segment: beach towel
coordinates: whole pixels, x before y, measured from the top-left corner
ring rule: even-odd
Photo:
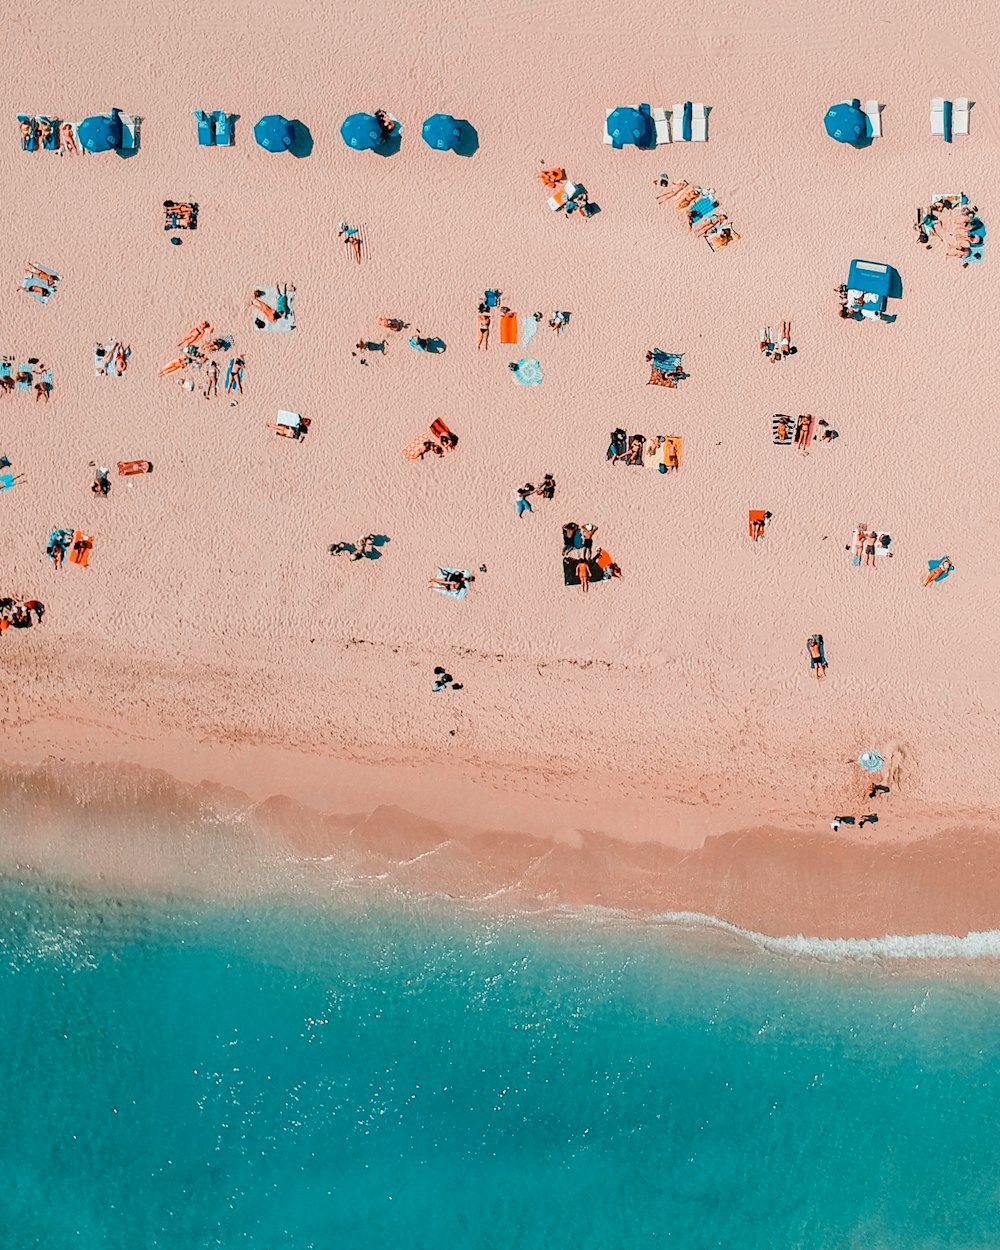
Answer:
[[[752,509],[748,511],[748,526],[749,536],[756,541],[760,537],[762,537],[767,523],[766,511],[762,509]],[[756,532],[760,528],[760,533]]]
[[[15,474],[0,474],[0,491],[13,488],[16,482]]]
[[[466,585],[459,590],[454,590],[439,586],[432,587],[439,593],[460,600],[465,598],[468,591],[468,586]],[[472,575],[471,570],[467,569],[458,569],[446,567],[439,567],[439,576],[446,577],[452,573],[458,572],[463,574],[468,580]]]
[[[944,562],[949,557],[943,557],[938,560],[928,560],[928,569],[929,573],[933,573],[940,569]],[[933,578],[932,582],[936,583],[945,580],[956,569],[953,562],[948,570]]]
[[[661,451],[662,464],[665,470],[679,469],[682,463],[683,449],[683,438],[679,436],[666,436]]]
[[[13,376],[12,363],[9,359],[0,360],[0,378],[9,378]]]
[[[774,444],[784,446],[792,444],[795,427],[795,423],[790,415],[782,414],[775,414],[772,418],[772,440]]]
[[[32,382],[32,366],[28,363],[24,363],[17,366],[17,375],[26,375],[26,380],[18,380],[16,383],[16,390],[26,392],[31,390]]]
[[[281,299],[277,286],[259,286],[254,289],[260,291],[260,295],[254,297],[253,308],[253,325],[256,330],[266,332],[283,332],[295,329],[295,315],[294,308],[295,292],[289,287],[285,297],[288,309],[287,315],[280,315],[277,310]]]
[[[124,476],[151,473],[153,468],[152,463],[147,460],[135,460],[126,462],[117,462],[117,468],[119,475]]]
[[[810,661],[810,670],[814,669],[819,665],[826,666],[825,651],[825,645],[822,635],[813,635],[807,641],[807,651]],[[809,647],[808,644],[814,641],[818,643],[819,655],[818,659],[809,654]]]
[[[450,429],[441,418],[436,418],[431,425],[430,430],[431,434],[436,438],[442,438],[443,436],[451,433]]]
[[[529,316],[524,320],[522,334],[522,345],[527,346],[535,336],[540,323],[538,319],[533,316]]]
[[[81,531],[74,531],[72,538],[72,544],[68,555],[69,561],[82,567],[88,567],[90,554],[94,541],[93,535],[84,536]]]
[[[517,314],[512,312],[508,312],[501,315],[500,328],[500,344],[516,345],[518,336],[518,327]]]
[[[424,450],[425,444],[429,441],[426,435],[421,435],[414,439],[403,448],[403,454],[405,459],[415,462],[421,459],[421,454]]]
[[[800,415],[796,422],[794,440],[795,444],[800,450],[807,451],[814,435],[815,427],[815,418],[811,415]]]
[[[598,552],[595,558],[595,563],[602,572],[610,568],[614,562],[609,553],[602,548]]]
[[[99,342],[95,344],[94,358],[95,375],[100,376],[108,376],[111,366],[113,357],[112,355],[115,344],[114,340],[106,344]]]
[[[569,586],[580,586],[580,579],[577,572],[577,566],[582,562],[586,563],[589,573],[589,582],[597,582],[605,579],[605,569],[597,559],[590,559],[584,562],[577,556],[563,557],[563,563],[564,585]],[[608,566],[612,561],[608,559]]]
[[[235,115],[228,114],[223,110],[214,110],[211,116],[214,126],[216,145],[227,146],[233,144]]]

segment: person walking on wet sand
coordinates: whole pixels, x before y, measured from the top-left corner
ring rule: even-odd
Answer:
[[[482,349],[488,349],[488,344],[491,322],[491,316],[485,303],[480,303],[478,310],[478,318],[477,325],[478,329],[477,350]]]
[[[588,592],[590,573],[589,564],[584,560],[580,560],[576,566],[576,574],[579,580],[584,593]]]

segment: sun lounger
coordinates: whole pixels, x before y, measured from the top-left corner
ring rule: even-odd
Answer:
[[[51,118],[40,116],[38,120],[40,128],[43,123],[48,125],[50,129],[48,136],[41,141],[41,148],[48,150],[57,150],[59,146],[59,120],[55,118]]]
[[[608,107],[605,111],[605,121],[603,137],[604,144],[609,145],[613,145],[613,139],[608,128],[608,119],[614,110]]]
[[[677,211],[681,211],[687,209],[702,193],[700,188],[690,186],[680,193],[674,200],[674,206]]]
[[[210,115],[214,126],[214,141],[217,146],[231,146],[234,138],[234,123],[237,115],[227,113],[223,110],[216,110]]]
[[[153,470],[152,462],[145,460],[136,460],[125,462],[117,462],[117,469],[120,476],[128,476],[151,473]]]
[[[28,363],[24,363],[17,366],[17,375],[19,379],[26,378],[26,380],[16,380],[16,390],[27,392],[31,390],[32,384],[32,366]]]
[[[554,194],[548,198],[547,203],[552,211],[558,211],[564,208],[569,198],[567,190],[563,187],[556,190]]]
[[[691,120],[691,140],[695,142],[702,142],[707,141],[708,111],[705,105],[700,103],[696,103],[692,105]]]
[[[951,139],[951,102],[941,98],[933,98],[931,104],[930,116],[931,134],[935,137],[941,137],[948,143]]]
[[[122,151],[135,151],[139,145],[139,123],[137,118],[118,110],[119,119],[122,127]]]
[[[663,108],[653,108],[651,114],[654,126],[655,144],[658,146],[671,143],[670,122],[670,116],[667,110]]]
[[[863,110],[868,122],[868,130],[870,138],[876,138],[881,137],[882,133],[881,128],[881,104],[876,100],[870,100],[865,103]]]
[[[439,438],[451,433],[450,429],[441,418],[436,418],[430,428],[431,433],[434,437]]]
[[[21,149],[27,151],[35,151],[38,147],[38,140],[37,123],[35,118],[31,116],[23,114],[18,114],[17,119],[19,123],[28,123],[30,128],[28,134],[21,136]]]
[[[276,419],[276,423],[280,426],[285,426],[297,429],[301,427],[302,423],[302,418],[300,414],[284,410],[279,410]]]
[[[772,440],[775,445],[786,446],[792,444],[795,424],[791,416],[784,414],[775,414],[772,418]]]
[[[441,594],[460,600],[466,597],[468,590],[468,585],[464,585],[461,589],[450,589],[440,586],[434,586],[433,589]],[[449,574],[457,572],[463,574],[466,579],[471,578],[472,574],[470,569],[457,569],[453,568],[439,567],[439,575],[445,579]]]
[[[192,110],[197,123],[197,137],[199,146],[213,146],[215,142],[215,127],[214,118],[203,110]]]
[[[969,118],[971,103],[968,98],[961,97],[955,100],[952,117],[952,132],[954,136],[969,136]]]

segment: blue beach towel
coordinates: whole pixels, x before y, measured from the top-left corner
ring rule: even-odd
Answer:
[[[8,360],[0,361],[0,378],[10,378],[12,375],[12,363]]]
[[[35,118],[28,115],[18,114],[17,119],[19,123],[29,123],[31,127],[29,135],[21,138],[21,144],[22,150],[29,151],[35,151],[38,147],[37,126]]]
[[[18,364],[17,372],[20,374],[28,374],[26,381],[17,380],[15,388],[19,391],[30,391],[32,383],[32,369],[29,363]]]
[[[942,557],[941,559],[928,561],[928,571],[933,572],[939,568],[947,557]],[[947,579],[955,569],[954,563],[952,562],[951,568],[938,578],[936,582],[941,582]]]
[[[450,590],[436,585],[434,588],[438,593],[460,600],[465,598],[468,590],[468,586],[464,586],[461,590]],[[439,572],[442,577],[446,577],[450,574],[456,572],[460,572],[467,578],[472,577],[471,570],[440,567]]]
[[[59,119],[40,116],[38,119],[39,123],[46,122],[51,127],[51,131],[47,139],[42,142],[42,148],[48,150],[57,150],[59,145]]]

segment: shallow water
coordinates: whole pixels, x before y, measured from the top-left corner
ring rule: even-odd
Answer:
[[[1000,1246],[997,1122],[1000,1118],[1000,988],[984,979],[959,981],[790,959],[673,930],[576,920],[492,919],[427,904],[321,906],[294,901],[234,906],[97,899],[39,883],[0,883],[0,1231],[4,1250],[141,1247],[273,1250],[336,1247],[624,1247],[985,1250]]]

